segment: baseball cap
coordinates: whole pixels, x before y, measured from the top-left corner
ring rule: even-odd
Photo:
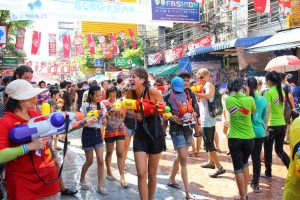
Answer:
[[[8,84],[5,90],[5,92],[8,96],[9,97],[16,100],[27,100],[32,98],[38,95],[47,91],[49,89],[45,88],[41,89],[42,88],[34,88],[30,83],[25,80],[21,79],[18,79],[13,81]]]
[[[184,90],[184,80],[180,77],[174,77],[171,81],[171,83],[173,87],[173,89],[177,92],[183,92]]]

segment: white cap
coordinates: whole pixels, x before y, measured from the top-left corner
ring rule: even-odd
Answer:
[[[16,100],[27,100],[32,98],[48,90],[47,88],[43,89],[39,88],[35,88],[27,81],[22,79],[18,79],[9,83],[6,87],[5,92],[8,96],[9,97]]]

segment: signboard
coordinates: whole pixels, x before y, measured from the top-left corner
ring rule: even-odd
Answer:
[[[7,65],[16,66],[18,65],[18,60],[19,59],[15,58],[10,57],[12,58],[7,57],[3,59],[3,65]]]
[[[152,20],[164,21],[181,22],[191,22],[195,23],[200,21],[200,7],[199,3],[194,0],[177,0],[179,1],[171,0],[151,0],[152,8]]]
[[[135,58],[131,59],[125,58],[115,58],[115,64],[116,66],[125,67],[129,66],[132,67],[139,66],[143,66],[143,62],[139,59]]]
[[[291,28],[299,27],[300,25],[300,2],[297,1],[299,0],[291,0],[291,9],[292,13],[289,15],[288,16],[288,21],[287,19],[288,25],[288,27]]]
[[[102,67],[103,66],[103,62],[102,59],[95,59],[94,62],[94,66],[97,67]]]
[[[6,26],[0,26],[0,44],[6,44],[6,37],[7,39],[6,33],[7,35],[6,30]]]

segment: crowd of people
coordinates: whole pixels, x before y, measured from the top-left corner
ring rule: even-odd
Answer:
[[[131,71],[130,78],[125,80],[119,77],[115,80],[104,80],[99,85],[96,81],[75,83],[63,81],[59,84],[50,85],[43,81],[36,83],[31,82],[33,75],[32,69],[25,64],[16,69],[13,76],[3,78],[0,127],[0,164],[3,164],[0,174],[5,170],[5,183],[8,199],[60,199],[60,195],[75,195],[78,191],[66,187],[61,176],[60,168],[61,164],[57,156],[57,152],[62,150],[57,143],[69,143],[65,135],[55,135],[51,138],[36,139],[26,144],[18,145],[12,143],[9,138],[9,133],[16,125],[25,124],[31,119],[40,116],[41,105],[48,102],[52,112],[64,111],[69,112],[81,112],[86,116],[81,135],[82,149],[85,154],[85,161],[81,169],[80,186],[82,190],[89,190],[90,186],[85,177],[89,168],[93,163],[94,151],[96,155],[98,179],[97,192],[106,196],[109,192],[105,185],[105,181],[116,181],[111,169],[113,152],[116,148],[117,163],[120,179],[120,185],[125,189],[129,187],[125,178],[127,153],[133,137],[133,148],[140,200],[154,199],[157,181],[157,172],[161,155],[166,149],[165,135],[170,135],[177,156],[173,164],[172,171],[169,177],[168,186],[181,189],[175,178],[180,166],[180,172],[184,187],[186,199],[195,199],[189,187],[187,161],[189,156],[199,156],[200,146],[203,138],[204,148],[208,155],[208,161],[200,166],[204,168],[214,169],[209,175],[213,179],[227,172],[217,158],[220,150],[216,128],[216,118],[221,115],[223,120],[223,131],[228,139],[228,150],[227,154],[231,156],[234,172],[239,193],[238,199],[248,199],[249,166],[248,161],[251,155],[253,167],[253,177],[249,184],[254,192],[260,192],[259,181],[261,174],[261,160],[263,160],[266,168],[264,178],[272,179],[272,156],[273,146],[275,142],[275,151],[285,166],[289,169],[290,158],[283,148],[284,143],[288,143],[288,136],[289,124],[299,116],[299,102],[300,90],[290,75],[274,72],[268,72],[265,77],[266,82],[265,89],[260,88],[262,83],[254,77],[242,78],[236,78],[230,81],[226,88],[220,89],[212,83],[210,71],[204,68],[199,69],[195,75],[182,71],[170,81],[166,81],[159,78],[153,81],[149,79],[149,73],[143,68],[135,68]],[[115,105],[125,99],[136,100],[135,109],[126,109]],[[170,108],[171,115],[166,115],[159,113],[158,108],[159,103]],[[145,104],[154,105],[154,110],[148,112]],[[198,91],[193,91],[190,86],[198,86],[202,88]],[[88,117],[90,112],[98,111],[92,117]],[[292,194],[300,198],[299,191]]]

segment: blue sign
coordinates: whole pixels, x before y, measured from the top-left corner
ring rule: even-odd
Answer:
[[[200,7],[199,3],[194,0],[151,0],[152,6],[152,20],[166,21],[183,22],[193,22],[195,23],[200,21]]]
[[[103,62],[102,59],[95,59],[94,62],[94,66],[97,67],[102,67],[103,66]]]

